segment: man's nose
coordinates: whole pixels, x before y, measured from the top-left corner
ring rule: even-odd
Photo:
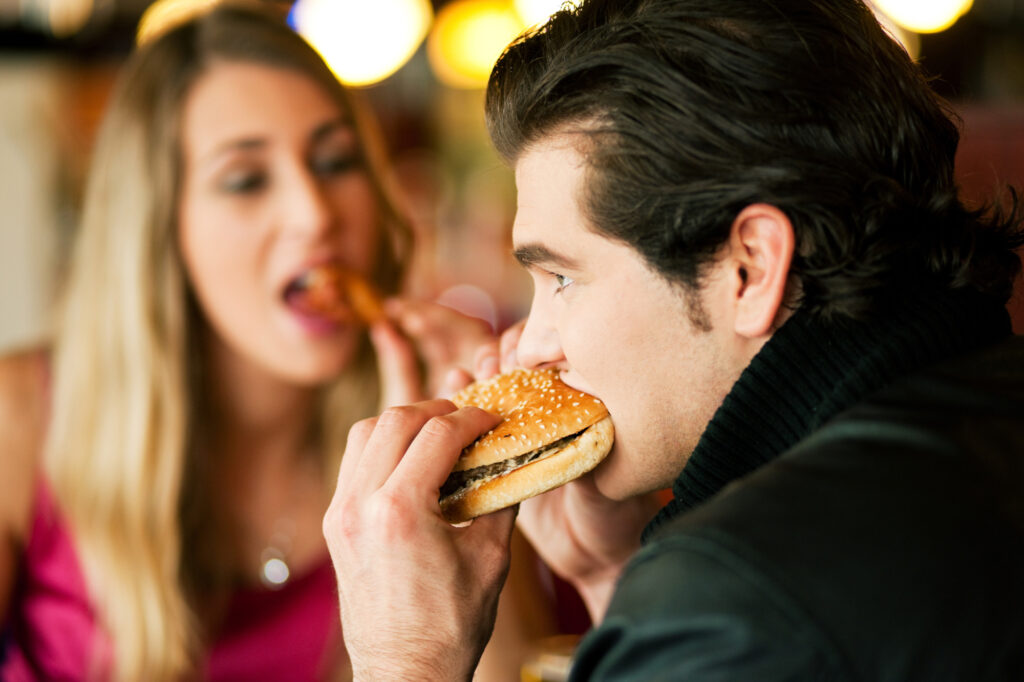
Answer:
[[[561,366],[565,360],[557,330],[545,318],[543,312],[538,310],[536,303],[532,308],[516,348],[518,362],[521,366],[532,369],[537,369],[545,367]]]

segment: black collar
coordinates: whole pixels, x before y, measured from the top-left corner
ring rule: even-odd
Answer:
[[[911,295],[904,304],[892,305],[890,312],[872,322],[856,322],[846,319],[831,322],[797,311],[774,335],[750,363],[719,407],[673,486],[674,499],[660,511],[644,531],[644,542],[668,520],[708,500],[726,485],[764,465],[818,429],[825,421],[900,377],[932,363],[992,342],[1010,333],[1010,322],[1004,307],[993,300],[969,293]]]

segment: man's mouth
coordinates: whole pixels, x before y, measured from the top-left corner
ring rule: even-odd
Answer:
[[[586,382],[581,379],[577,373],[570,369],[561,369],[558,376],[562,382],[571,388],[594,396],[600,398],[592,388]]]

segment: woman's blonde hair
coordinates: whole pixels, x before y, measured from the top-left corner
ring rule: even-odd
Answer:
[[[176,237],[176,204],[181,182],[180,115],[184,99],[199,75],[216,61],[244,61],[300,71],[321,85],[355,119],[379,202],[381,253],[374,277],[382,292],[397,290],[410,250],[410,231],[393,202],[382,172],[382,148],[367,142],[365,116],[315,52],[277,17],[260,8],[232,3],[219,6],[148,41],[128,60],[115,88],[95,146],[83,208],[58,317],[54,356],[53,415],[46,448],[46,472],[72,531],[98,619],[113,644],[112,660],[95,662],[97,674],[125,680],[167,680],[195,674],[202,642],[192,598],[203,567],[192,545],[202,546],[203,518],[215,505],[194,450],[204,429],[198,373],[201,318],[184,273]],[[324,414],[317,431],[325,479],[331,482],[348,425],[375,410],[378,391],[372,353],[365,338],[358,359],[324,395]]]

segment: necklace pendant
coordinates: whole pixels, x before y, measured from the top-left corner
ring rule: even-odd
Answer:
[[[285,585],[289,579],[291,572],[284,555],[278,548],[270,546],[264,549],[261,555],[261,568],[259,577],[262,585],[267,588],[273,590],[279,589]]]

